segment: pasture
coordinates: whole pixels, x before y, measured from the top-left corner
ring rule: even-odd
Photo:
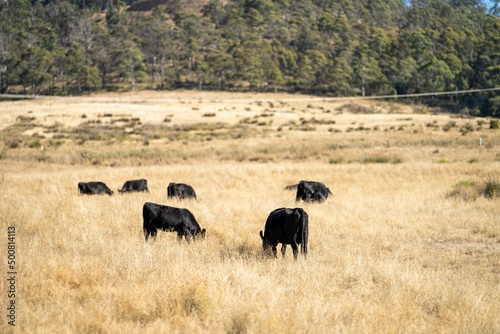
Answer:
[[[2,291],[6,291],[7,227],[16,226],[16,327],[9,326],[5,317],[8,298],[3,292],[1,332],[36,333],[378,333],[495,333],[500,331],[500,209],[498,187],[500,164],[500,130],[490,128],[490,119],[451,116],[418,106],[387,102],[334,100],[299,95],[180,92],[143,92],[137,93],[0,102],[0,165],[3,266]],[[280,207],[302,207],[309,215],[309,255],[294,262],[290,246],[284,259],[263,257],[260,235],[270,211]],[[159,231],[156,242],[145,242],[142,227],[142,206],[146,201],[190,209],[206,233],[206,239],[194,243],[178,242],[175,233]],[[333,192],[324,203],[295,203],[295,192],[284,188],[301,180],[321,181]],[[112,196],[78,196],[77,182],[102,180],[116,193]],[[198,200],[167,199],[168,182],[186,182],[194,187]],[[125,180],[147,178],[150,193],[117,194]],[[488,197],[487,186],[494,190]]]

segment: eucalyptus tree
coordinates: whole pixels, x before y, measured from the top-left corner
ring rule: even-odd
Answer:
[[[153,83],[162,89],[169,87],[173,84],[174,80],[172,73],[172,67],[170,66],[177,57],[176,51],[178,48],[178,42],[175,36],[175,27],[162,10],[155,9],[151,15],[146,15],[138,14],[132,25],[132,29],[136,37],[139,46],[145,57],[145,61],[151,74],[151,79]]]

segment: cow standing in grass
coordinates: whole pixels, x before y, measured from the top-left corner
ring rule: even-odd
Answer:
[[[308,215],[303,209],[299,208],[292,209],[290,208],[280,208],[272,211],[269,215],[266,221],[264,233],[260,231],[262,242],[263,251],[266,252],[271,248],[275,257],[277,257],[277,247],[278,243],[282,243],[281,253],[284,258],[286,251],[286,245],[290,244],[293,250],[294,259],[297,260],[298,246],[300,243],[302,255],[307,258],[308,226]]]
[[[149,192],[147,181],[146,179],[141,179],[137,180],[130,180],[125,182],[121,189],[118,189],[119,193],[132,192]]]
[[[325,201],[331,193],[330,189],[326,187],[323,183],[319,182],[309,181],[300,181],[297,186],[296,201],[300,201],[301,199],[306,202],[315,202],[313,201],[321,202]]]
[[[112,195],[113,193],[105,183],[98,181],[96,182],[79,182],[78,184],[79,194],[82,195],[90,195],[103,194]]]
[[[193,239],[204,238],[206,230],[200,228],[200,227],[192,213],[187,209],[166,206],[149,202],[146,202],[143,207],[143,229],[146,242],[151,235],[156,240],[157,230],[177,232],[178,240],[181,241],[184,236],[188,243]]]
[[[192,186],[182,183],[175,183],[171,182],[168,186],[167,191],[167,196],[170,198],[176,197],[180,199],[192,198],[196,199],[196,194]]]

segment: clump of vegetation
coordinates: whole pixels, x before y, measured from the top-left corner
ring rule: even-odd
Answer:
[[[465,201],[475,200],[481,196],[484,196],[485,198],[492,199],[500,197],[500,181],[496,177],[489,175],[482,182],[478,182],[471,180],[460,180],[454,185],[452,190],[445,195],[448,197],[460,198]]]
[[[374,114],[379,112],[373,107],[367,107],[362,105],[351,103],[344,105],[337,109],[340,110],[345,110],[351,113],[356,114]]]
[[[463,199],[464,200],[474,200],[478,198],[477,184],[475,181],[471,180],[460,180],[454,185],[452,190],[445,196],[450,197],[459,197]]]
[[[491,121],[490,119],[490,127],[488,128],[493,129],[499,129],[500,127],[500,120],[496,119],[492,119]]]
[[[399,157],[392,157],[380,155],[373,155],[375,156],[370,156],[360,159],[360,162],[366,164],[372,163],[381,164],[387,164],[389,163],[394,164],[398,164],[403,162],[403,159]]]
[[[40,148],[42,145],[41,141],[38,139],[36,139],[32,141],[28,144],[29,149],[30,148]]]
[[[466,122],[460,129],[460,131],[462,135],[465,135],[475,130],[470,122]]]
[[[436,159],[436,163],[445,164],[445,163],[449,163],[449,160],[446,158],[443,157],[439,158],[437,161]]]
[[[491,198],[489,199],[500,197],[500,182],[496,177],[492,176],[488,176],[483,182],[483,186],[481,190],[482,194],[487,198]]]
[[[443,131],[447,132],[452,128],[456,127],[456,121],[449,121],[449,122],[445,124],[442,128]]]
[[[430,108],[426,106],[422,105],[417,105],[413,107],[413,112],[416,114],[426,114],[430,112]]]
[[[302,117],[300,120],[302,125],[309,124],[316,124],[320,125],[327,124],[327,125],[331,124],[335,124],[337,122],[334,120],[329,120],[321,119],[319,120],[313,117],[310,119],[306,119]]]
[[[332,164],[340,164],[344,162],[344,158],[342,157],[333,157],[329,159],[329,163]]]

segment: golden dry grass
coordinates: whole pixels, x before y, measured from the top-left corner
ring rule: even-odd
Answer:
[[[182,109],[188,102],[165,101],[165,96],[144,94],[119,96],[122,106],[111,110],[102,109],[101,103],[114,103],[114,96],[79,98],[75,110],[85,104],[94,106],[86,114],[129,114],[145,123],[155,123],[166,115],[129,111],[136,105],[150,104],[161,109],[166,102],[180,124],[216,121],[226,108],[224,122],[234,124],[258,108],[289,98],[288,112],[274,111],[274,121],[264,132],[259,124],[250,124],[244,137],[192,141],[153,139],[146,148],[158,151],[154,156],[125,156],[116,153],[142,148],[143,140],[73,142],[69,139],[56,148],[4,147],[0,162],[2,190],[0,208],[3,236],[0,247],[5,250],[7,226],[16,226],[18,254],[18,301],[16,333],[323,333],[500,333],[500,209],[498,198],[469,200],[446,196],[461,179],[480,181],[485,175],[498,175],[500,135],[484,127],[466,135],[440,128],[451,119],[446,115],[415,114],[402,105],[397,113],[387,113],[393,106],[380,104],[385,113],[354,114],[347,111],[335,115],[335,125],[316,124],[314,130],[277,129],[281,124],[301,117],[330,119],[336,112],[324,113],[319,102],[309,102],[310,97],[209,95],[193,95],[189,101],[213,101],[216,117],[203,117],[208,110]],[[259,234],[269,213],[277,207],[303,207],[310,216],[309,256],[294,262],[290,248],[284,259],[263,258]],[[178,243],[174,233],[159,232],[156,242],[145,243],[142,232],[142,205],[147,201],[188,208],[207,231],[207,239],[193,244]],[[69,99],[37,102],[5,102],[4,129],[20,115],[35,115],[42,132],[45,117],[52,113],[67,128],[78,125],[70,110],[61,117]],[[128,179],[148,178],[150,193],[107,196],[79,196],[76,185],[78,181],[102,180],[115,191]],[[334,195],[322,204],[295,203],[295,192],[282,189],[302,179],[321,181],[331,188]],[[191,183],[199,199],[183,201],[167,199],[166,188],[170,181]],[[83,151],[99,156],[99,163],[75,158]],[[411,123],[401,131],[372,130],[377,125],[382,129],[404,123]],[[393,157],[397,162],[373,163],[365,157]],[[352,123],[370,125],[371,130],[346,131]],[[13,330],[2,319],[2,332]],[[480,148],[478,137],[488,139]],[[52,159],[31,159],[42,154]],[[338,127],[340,132],[328,131],[329,126]],[[439,128],[425,125],[437,121]],[[477,120],[453,119],[459,123]],[[41,112],[50,103],[50,111]]]

